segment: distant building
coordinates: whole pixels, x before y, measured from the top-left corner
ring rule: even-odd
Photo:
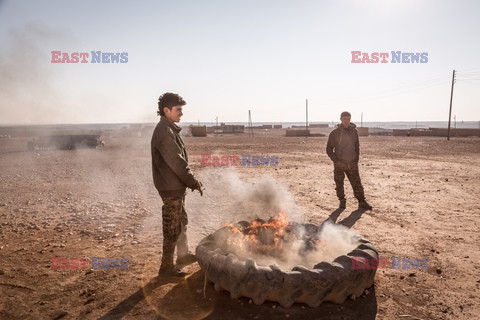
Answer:
[[[192,125],[188,128],[190,128],[192,136],[195,137],[206,137],[207,135],[207,128],[204,124],[204,126],[194,126]]]
[[[329,124],[327,123],[320,123],[316,124],[309,124],[309,127],[314,128],[328,128],[329,126]]]
[[[310,136],[310,130],[300,129],[286,129],[286,135],[287,137],[304,136]]]
[[[220,126],[214,126],[206,127],[206,133],[229,134],[244,133],[245,129],[245,125],[226,125],[226,124],[222,122]]]
[[[448,137],[448,128],[431,128],[425,129],[413,128],[411,129],[393,129],[393,136],[427,136]],[[451,128],[450,132],[450,136],[456,137],[480,136],[480,129],[460,128]]]
[[[244,133],[245,126],[243,125],[228,125],[222,124],[221,129],[221,133]]]
[[[369,128],[367,127],[356,127],[357,131],[359,136],[368,136],[369,134]]]

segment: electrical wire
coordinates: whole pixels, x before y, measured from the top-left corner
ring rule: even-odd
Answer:
[[[431,80],[427,81],[422,84],[412,84],[410,81],[410,85],[402,85],[396,86],[391,90],[385,90],[385,88],[381,91],[376,92],[371,94],[367,94],[350,98],[340,98],[331,100],[331,102],[344,101],[352,101],[350,100],[359,101],[365,101],[381,99],[407,94],[435,87],[442,85],[447,85],[451,81],[444,75],[442,79],[438,76],[430,77]]]
[[[369,94],[365,94],[349,98],[350,97],[343,97],[335,99],[331,99],[329,102],[333,103],[341,101],[341,102],[356,101],[365,101],[383,99],[400,95],[404,95],[451,83],[451,76],[446,73],[430,76],[419,80],[415,83],[412,83],[412,80],[408,80],[396,83],[391,83],[380,90]],[[455,70],[455,76],[454,81],[457,82],[473,84],[472,82],[480,80],[480,68],[475,68]]]

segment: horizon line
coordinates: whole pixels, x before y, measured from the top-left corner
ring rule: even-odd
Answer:
[[[153,121],[151,122],[97,122],[57,123],[40,122],[22,123],[0,123],[0,127],[13,126],[45,125],[103,125],[148,124],[154,124],[159,121]],[[448,122],[448,120],[403,120],[397,121],[387,120],[381,120],[377,121],[363,121],[363,123],[421,123],[426,122],[430,123],[435,122]],[[286,123],[305,124],[305,121],[255,121],[251,124],[281,124]],[[212,124],[216,122],[211,121],[189,121],[181,122],[177,123],[180,125],[185,124],[191,125],[192,124]],[[309,121],[308,124],[323,124],[340,123],[340,121]],[[466,123],[470,123],[480,122],[480,120],[458,120],[455,122]],[[219,123],[248,123],[248,121],[219,121]],[[352,121],[353,124],[362,123],[362,121]],[[456,121],[450,121],[453,123]]]

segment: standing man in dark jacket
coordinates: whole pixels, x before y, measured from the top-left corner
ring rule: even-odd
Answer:
[[[154,184],[163,201],[162,212],[163,236],[163,250],[161,266],[159,272],[159,276],[185,276],[177,267],[197,261],[195,256],[189,252],[186,234],[188,219],[185,209],[185,193],[187,187],[193,190],[198,190],[203,196],[202,183],[198,181],[189,168],[187,152],[183,141],[179,133],[181,129],[175,123],[179,122],[182,115],[182,107],[187,103],[178,94],[166,93],[159,97],[157,114],[161,116],[160,120],[155,129],[151,141],[152,168]],[[175,247],[177,247],[177,257],[175,266],[173,262]]]
[[[352,186],[355,198],[359,201],[359,208],[368,210],[372,210],[372,206],[367,203],[365,199],[364,191],[359,174],[358,164],[359,160],[359,140],[358,133],[356,129],[356,125],[350,122],[351,114],[345,111],[341,113],[341,124],[330,133],[326,149],[327,154],[334,163],[334,179],[336,186],[336,190],[337,196],[340,202],[339,208],[346,209],[346,200],[344,190],[344,180],[346,175]]]

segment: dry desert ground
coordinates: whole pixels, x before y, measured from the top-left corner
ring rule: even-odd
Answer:
[[[185,138],[192,170],[205,184],[204,196],[188,191],[186,200],[189,217],[189,241],[192,252],[203,237],[228,223],[248,218],[249,197],[262,195],[262,181],[272,181],[279,202],[290,205],[291,218],[318,225],[328,218],[364,236],[374,244],[381,258],[428,259],[428,269],[378,269],[373,286],[361,296],[342,304],[324,303],[316,309],[298,303],[289,309],[272,302],[256,305],[248,298],[231,299],[227,291],[215,292],[212,283],[205,283],[203,273],[197,263],[184,267],[189,275],[184,279],[156,279],[162,251],[161,199],[154,188],[151,175],[150,136],[134,137],[104,136],[104,148],[94,149],[28,151],[26,145],[29,138],[15,137],[0,140],[0,319],[341,319],[476,319],[480,311],[480,234],[480,138],[457,138],[370,136],[360,138],[361,148],[360,173],[368,200],[374,207],[373,211],[358,211],[350,186],[346,180],[347,209],[338,212],[333,177],[333,167],[325,152],[327,137],[284,137],[284,130],[256,131],[253,139],[244,134]],[[233,155],[278,155],[278,166],[202,167],[202,154]],[[56,257],[71,259],[127,259],[129,267],[110,269],[53,269],[51,260]],[[252,217],[263,212],[250,212]]]

